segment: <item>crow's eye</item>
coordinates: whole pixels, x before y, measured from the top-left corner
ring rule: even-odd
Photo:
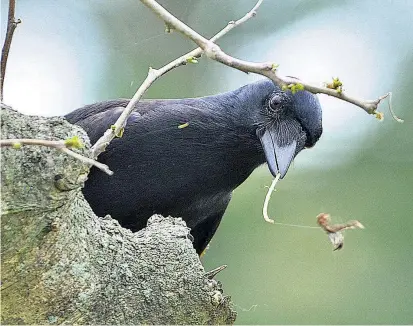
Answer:
[[[279,115],[291,104],[291,100],[287,94],[283,92],[276,92],[278,93],[273,93],[270,98],[268,104],[268,110],[271,115]]]
[[[283,101],[281,94],[276,94],[272,96],[269,102],[271,108],[275,110],[280,107],[282,106],[282,99]]]

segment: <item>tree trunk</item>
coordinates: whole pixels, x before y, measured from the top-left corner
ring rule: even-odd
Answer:
[[[232,309],[229,297],[223,296],[219,283],[207,277],[189,238],[189,231],[184,221],[170,217],[152,216],[146,228],[136,233],[123,228],[109,216],[102,218],[96,217],[81,193],[81,187],[89,169],[81,162],[53,148],[23,145],[21,149],[1,148],[2,196],[1,200],[2,290],[2,324],[217,324],[233,323],[236,315]],[[62,140],[78,135],[87,146],[79,152],[87,157],[90,147],[86,133],[78,127],[70,124],[60,117],[47,118],[23,115],[2,104],[1,138],[28,138]]]

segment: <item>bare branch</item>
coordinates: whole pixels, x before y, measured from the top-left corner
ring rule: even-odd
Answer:
[[[87,164],[92,165],[98,168],[109,175],[113,175],[113,171],[111,171],[107,165],[101,163],[77,153],[69,149],[69,147],[77,147],[70,144],[70,139],[65,141],[63,140],[54,141],[50,140],[30,139],[7,139],[5,140],[0,140],[0,147],[12,147],[16,149],[20,149],[22,145],[32,145],[43,146],[47,147],[54,148]]]
[[[208,40],[182,22],[180,21],[154,0],[140,0],[142,2],[170,26],[189,38],[204,50],[205,54],[210,58],[226,65],[244,72],[250,72],[262,75],[270,79],[281,87],[297,83],[297,79],[289,77],[282,76],[277,73],[275,64],[271,62],[257,63],[245,61],[232,57],[227,54],[217,45],[212,42],[212,40]],[[370,114],[374,114],[379,104],[386,96],[373,100],[361,100],[345,94],[341,91],[313,85],[305,82],[299,81],[304,87],[308,91],[315,94],[319,93],[331,96],[353,104],[360,107],[366,112]]]
[[[1,64],[0,87],[0,97],[1,103],[3,100],[3,93],[5,74],[8,57],[9,52],[14,32],[17,26],[22,21],[19,19],[15,20],[15,0],[9,0],[8,22],[5,40],[2,50],[1,60]]]
[[[12,147],[18,149],[20,149],[22,145],[35,145],[49,147],[60,149],[66,147],[65,142],[60,140],[58,141],[47,140],[35,139],[7,139],[3,140],[0,140],[0,147]]]
[[[105,149],[108,144],[112,141],[115,136],[120,134],[125,125],[128,118],[134,109],[135,106],[149,87],[161,76],[176,68],[187,64],[193,60],[193,58],[197,58],[201,56],[203,52],[203,48],[197,48],[178,58],[159,69],[150,68],[147,77],[137,91],[112,128],[108,129],[104,134],[92,147],[93,157],[98,157]],[[199,38],[201,38],[212,44],[234,28],[240,25],[256,15],[256,11],[264,0],[259,0],[253,8],[248,13],[238,20],[229,22],[228,25],[209,40],[203,38],[201,35],[197,34]],[[168,13],[168,14],[174,18],[173,23],[183,23]],[[188,32],[193,30],[184,24]]]

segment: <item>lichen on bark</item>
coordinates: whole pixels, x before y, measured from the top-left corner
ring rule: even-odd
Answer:
[[[81,187],[89,168],[79,161],[52,148],[23,145],[21,149],[1,148],[2,197],[1,201],[2,281],[2,324],[57,324],[66,323],[89,324],[226,324],[234,322],[235,316],[229,297],[224,296],[219,283],[205,276],[205,272],[189,238],[189,230],[182,219],[155,215],[150,219],[146,228],[135,233],[123,228],[111,217],[96,217],[81,193]],[[83,155],[89,156],[89,141],[84,131],[59,117],[49,118],[22,115],[2,104],[1,139],[12,138],[65,139],[78,135],[87,146],[79,152]]]

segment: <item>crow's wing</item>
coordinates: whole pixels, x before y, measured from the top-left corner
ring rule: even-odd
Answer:
[[[71,123],[81,126],[87,132],[92,144],[96,142],[110,126],[114,124],[119,117],[130,100],[126,99],[119,99],[115,100],[111,100],[88,105],[78,109],[66,115],[65,118]],[[160,105],[162,101],[158,101],[140,101],[135,107],[134,111],[128,119],[128,124],[134,121],[138,121],[142,116],[148,114],[156,109]]]
[[[173,121],[177,125],[186,121],[189,116],[195,117],[199,124],[204,124],[203,119],[198,119],[200,116],[209,115],[208,125],[215,119],[219,120],[221,113],[207,114],[216,106],[207,101],[195,99],[181,99],[179,100],[144,100],[139,102],[135,107],[134,111],[129,118],[127,124],[127,128],[132,128],[141,122],[141,127],[149,128],[151,126],[156,127],[157,123],[163,124],[169,121]],[[108,101],[100,102],[82,107],[64,116],[69,122],[80,126],[87,132],[92,144],[96,142],[110,126],[114,124],[130,101],[127,99],[117,99]]]

